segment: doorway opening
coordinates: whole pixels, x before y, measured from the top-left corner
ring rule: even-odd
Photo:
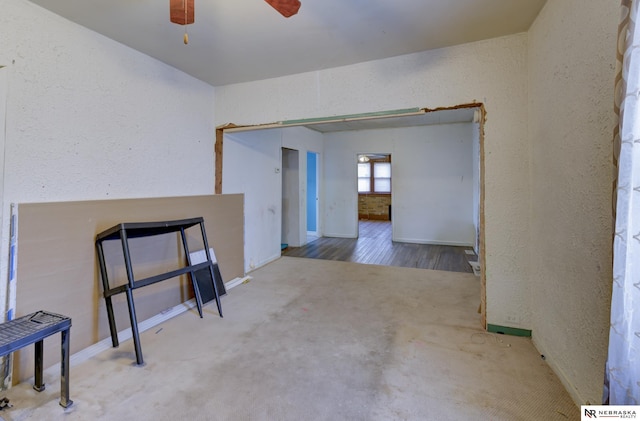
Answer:
[[[300,240],[301,235],[300,230],[300,213],[298,205],[300,201],[300,182],[299,159],[299,151],[283,147],[281,160],[282,164],[282,196],[281,215],[282,219],[281,228],[281,250],[289,246],[298,247],[301,245]]]
[[[319,237],[319,183],[320,179],[319,174],[319,154],[315,152],[307,151],[307,194],[306,198],[307,208],[307,243],[316,239]]]
[[[473,194],[474,209],[466,208],[470,214],[464,228],[465,232],[473,231],[474,245],[478,250],[481,284],[481,314],[485,325],[486,291],[484,228],[484,131],[485,111],[482,103],[472,103],[434,109],[420,108],[363,114],[285,121],[275,123],[242,127],[231,124],[218,127],[216,134],[215,183],[217,194],[222,192],[223,161],[228,162],[222,152],[226,134],[235,136],[241,132],[260,132],[260,135],[244,136],[238,142],[261,150],[260,160],[250,165],[264,169],[260,176],[263,184],[267,179],[265,174],[279,173],[280,159],[280,146],[285,146],[286,134],[300,126],[309,130],[303,134],[314,132],[321,137],[322,170],[320,178],[321,192],[319,196],[319,222],[322,227],[322,238],[352,239],[358,236],[358,220],[356,211],[345,213],[345,209],[357,209],[357,192],[354,188],[356,168],[352,161],[357,151],[367,150],[366,144],[378,144],[371,139],[359,138],[357,150],[346,151],[344,138],[366,130],[377,133],[383,133],[374,129],[405,129],[430,125],[447,125],[465,121],[472,124],[477,141],[474,145],[474,175],[464,175],[465,186],[469,186],[469,177],[477,188]],[[246,246],[260,254],[256,267],[276,257],[271,254],[275,245],[280,250],[281,219],[280,214],[281,184],[279,178],[277,191],[270,189],[274,195],[278,195],[278,203],[268,198],[263,187],[256,192],[262,201],[257,209],[255,221],[247,219],[247,224],[254,223],[255,227],[245,226]],[[399,149],[393,148],[394,160],[394,178],[397,172],[398,159],[411,159],[413,165],[402,164],[402,171],[424,168],[422,158],[429,155],[417,154],[404,143]],[[248,165],[245,154],[242,166],[233,169],[228,175],[241,178],[244,184],[254,190],[255,177],[242,170]],[[402,215],[404,200],[398,198],[398,190],[394,189],[391,217],[395,225]],[[263,222],[271,213],[276,219],[278,236],[264,236],[269,225]],[[414,234],[410,225],[405,225],[400,233],[393,228],[394,239],[405,240]],[[413,218],[420,218],[426,197],[418,194],[410,200],[418,199],[423,201],[412,208]],[[432,163],[439,176],[448,176],[446,161],[436,161]],[[335,157],[335,148],[342,148],[342,153],[350,153],[349,157]],[[264,150],[269,149],[269,145],[279,144],[275,154]],[[311,147],[299,155],[305,162],[300,164],[306,166],[306,151]],[[250,237],[250,228],[262,235]],[[246,194],[245,203],[253,202]],[[439,215],[446,216],[449,211],[442,211]],[[384,136],[383,142],[389,140],[390,136]],[[300,214],[306,219],[306,210]],[[232,180],[233,185],[243,184]],[[307,168],[302,168],[305,178]],[[398,151],[403,151],[404,155],[397,155]],[[236,165],[230,161],[225,165]],[[409,177],[408,182],[415,182]]]
[[[392,241],[392,184],[391,153],[358,153],[357,158],[357,186],[358,204],[357,208],[358,228],[357,238],[364,234],[368,237],[378,239],[382,241]]]

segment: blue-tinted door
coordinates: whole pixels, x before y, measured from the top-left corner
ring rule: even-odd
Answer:
[[[317,200],[318,194],[317,181],[317,154],[312,152],[307,152],[307,232],[317,232]]]

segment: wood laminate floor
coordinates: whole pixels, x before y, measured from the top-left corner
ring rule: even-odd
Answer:
[[[478,257],[474,254],[467,254],[465,250],[473,251],[473,247],[466,247],[420,244],[392,242],[392,226],[390,221],[360,221],[359,223],[359,238],[353,239],[326,237],[319,238],[301,247],[289,247],[283,250],[282,256],[313,258],[390,266],[408,267],[472,273],[472,268],[467,261],[476,261]]]

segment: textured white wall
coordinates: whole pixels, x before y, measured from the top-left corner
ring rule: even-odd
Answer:
[[[66,20],[24,0],[1,0],[0,5],[0,65],[6,65],[9,73],[8,83],[3,205],[2,272],[0,276],[0,291],[5,291],[8,236],[8,209],[11,202],[37,202],[210,194],[214,192],[213,143],[215,128],[213,121],[214,88],[168,66]]]
[[[395,241],[471,246],[474,242],[473,198],[473,142],[472,123],[427,126],[411,128],[399,131],[391,137],[395,144],[393,160],[393,183],[394,193],[392,202],[394,223],[393,236]]]
[[[306,243],[306,152],[310,150],[322,154],[322,138],[321,134],[302,127],[292,127],[284,129],[272,129],[254,130],[225,134],[223,161],[223,193],[245,193],[245,271],[250,271],[280,257],[281,253],[282,213],[282,174],[281,147],[298,150],[299,164],[299,227],[300,243]]]
[[[513,36],[420,53],[269,80],[216,87],[215,123],[257,124],[292,119],[330,116],[417,107],[439,107],[479,101],[485,104],[488,114],[485,129],[485,181],[487,305],[488,323],[510,326],[509,317],[515,315],[522,316],[517,327],[530,328],[529,293],[527,283],[529,259],[529,200],[527,130],[527,35],[521,34]]]
[[[614,69],[619,2],[595,0],[549,0],[530,30],[529,37],[529,132],[531,155],[531,283],[533,340],[579,404],[600,402],[608,337],[610,292],[612,282],[611,263],[612,221],[611,217],[613,104]]]
[[[5,126],[6,122],[6,107],[8,92],[8,83],[9,69],[3,63],[1,58],[0,60],[0,164],[0,189],[0,198],[4,198],[4,163],[5,141],[6,130]],[[2,223],[4,207],[0,202],[0,238],[2,238],[4,225]],[[1,280],[0,285],[2,285]]]
[[[222,193],[244,193],[245,221],[244,233],[245,237],[245,271],[248,272],[280,257],[280,243],[282,219],[281,138],[281,129],[240,132],[224,135],[223,176]]]
[[[326,234],[341,237],[354,237],[357,232],[357,187],[356,158],[359,153],[390,153],[392,157],[392,176],[393,240],[403,242],[461,245],[472,245],[474,241],[473,200],[473,135],[471,123],[350,131],[325,134],[326,205],[324,212]]]

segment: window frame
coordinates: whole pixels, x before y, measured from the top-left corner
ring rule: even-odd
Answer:
[[[369,191],[360,191],[359,186],[358,187],[358,194],[363,195],[391,195],[392,191],[391,156],[387,154],[386,158],[371,159],[367,162],[357,162],[357,167],[362,164],[369,164]],[[388,163],[389,165],[390,177],[376,177],[382,179],[389,179],[389,192],[380,192],[376,191],[375,182],[376,179],[375,174],[375,167],[374,169],[376,163]],[[359,177],[359,173],[357,179],[358,181],[365,177]]]

